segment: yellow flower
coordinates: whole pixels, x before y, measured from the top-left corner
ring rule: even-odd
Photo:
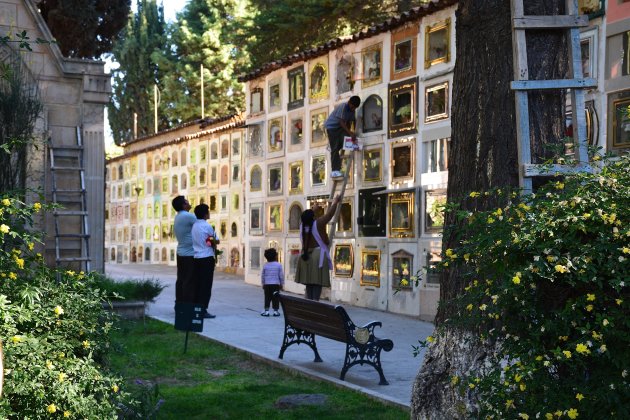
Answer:
[[[58,378],[60,382],[63,382],[65,379],[67,375],[64,373],[59,373]]]
[[[490,216],[487,220],[487,223],[490,224],[494,223],[495,221],[495,219],[491,217]]]
[[[54,364],[51,361],[47,360],[46,363],[46,367],[50,370],[52,370],[54,368]]]
[[[22,269],[24,268],[24,259],[20,258],[15,258],[15,261],[19,268]]]
[[[602,344],[599,349],[601,353],[603,353],[607,351],[607,346],[604,344]]]
[[[487,305],[485,304],[483,304],[479,306],[479,308],[481,311],[485,311],[487,309]]]
[[[549,255],[546,258],[549,263],[553,262],[557,260],[557,257]]]
[[[630,254],[630,248],[626,247],[625,246],[622,250],[623,253],[626,254]]]
[[[567,415],[570,419],[574,419],[578,417],[578,410],[573,408],[572,408],[567,411]]]
[[[112,387],[112,391],[115,393],[117,393],[119,390],[119,388],[115,383]]]
[[[56,306],[54,310],[55,314],[58,316],[64,313],[64,311],[62,307],[60,306]]]
[[[470,389],[473,389],[477,386],[473,383],[471,383],[468,385]]]
[[[32,243],[28,243],[28,245],[27,245],[29,250],[32,251],[34,248],[34,243],[30,242]]]
[[[565,273],[569,270],[568,269],[566,266],[558,264],[558,265],[555,266],[555,271],[561,273]]]
[[[525,391],[526,387],[527,386],[523,383],[522,382],[519,386],[519,387],[521,391]]]
[[[589,312],[591,312],[593,309],[593,305],[590,305],[590,304],[586,306],[586,310]]]
[[[13,272],[10,272],[9,274],[9,278],[13,280],[16,280],[17,279],[17,275]]]
[[[564,183],[558,182],[555,183],[555,188],[558,189],[563,189],[564,187]]]
[[[517,382],[517,383],[521,381],[522,377],[521,375],[517,374],[514,377],[515,382]]]
[[[74,276],[76,274],[75,272],[71,270],[67,270],[66,273],[67,274],[70,276]]]
[[[605,318],[602,322],[603,326],[605,326],[609,325],[609,321],[606,319]]]
[[[617,305],[621,305],[623,301],[622,299],[617,299],[615,300]]]
[[[469,253],[465,253],[467,254],[464,254],[464,258],[466,262],[468,262],[470,258],[470,254]]]
[[[535,360],[538,361],[542,361],[543,359],[543,357],[541,356],[537,356]]]
[[[11,341],[14,343],[18,343],[24,340],[23,339],[21,336],[16,335],[12,337],[11,336]]]
[[[517,285],[520,284],[521,280],[520,277],[516,276],[515,275],[512,279],[512,282]]]
[[[70,412],[68,411],[64,411],[63,416],[67,418],[70,417]]]
[[[514,400],[509,399],[507,400],[506,401],[506,409],[514,408],[514,403],[513,405]]]
[[[5,225],[7,224],[4,224],[0,225],[0,232],[7,234],[10,230],[9,226]]]
[[[562,352],[568,360],[569,357],[570,359],[571,357],[571,352],[566,350]]]
[[[88,340],[84,340],[82,343],[83,347],[87,349],[88,348],[90,347],[90,342]]]
[[[472,191],[474,192],[472,192],[468,195],[472,198],[474,198],[480,196],[480,193],[478,192]]]
[[[445,255],[448,257],[452,257],[454,253],[453,254],[453,250],[449,248],[445,251]]]
[[[576,395],[576,399],[579,401],[580,401],[584,398],[583,394],[579,393]]]
[[[466,306],[466,308],[468,311],[472,311],[473,307],[473,306],[474,305],[470,304]]]
[[[5,198],[5,199],[2,200],[2,204],[5,206],[10,206],[11,203],[10,200]]]
[[[528,420],[529,418],[529,416],[525,413],[519,413],[519,416],[518,417],[524,420]]]
[[[545,419],[548,420],[552,420],[554,416],[553,415],[552,413],[546,413],[545,415]]]
[[[33,204],[33,208],[35,211],[39,211],[41,208],[42,207],[40,203],[38,202],[37,202]]]
[[[562,411],[558,410],[553,414],[556,414],[554,415],[558,417],[562,416],[563,412],[562,414]]]
[[[434,342],[435,340],[433,336],[428,336],[426,340],[430,343]]]
[[[592,337],[597,340],[600,340],[602,337],[602,335],[597,333],[596,331],[592,331]]]
[[[47,406],[47,411],[51,414],[56,412],[57,410],[57,408],[55,404],[51,404]]]
[[[562,341],[566,341],[568,340],[568,336],[559,336],[559,340]]]
[[[595,294],[587,294],[587,301],[594,301],[596,298]]]
[[[451,378],[451,384],[453,385],[457,385],[459,381],[459,377],[455,375]]]
[[[407,286],[409,283],[407,279],[402,279],[400,283],[403,286]]]
[[[590,351],[586,345],[581,343],[578,343],[576,346],[576,351],[581,354],[589,354],[590,352]]]

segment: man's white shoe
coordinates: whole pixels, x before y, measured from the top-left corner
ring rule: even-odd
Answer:
[[[343,178],[343,176],[342,172],[338,171],[332,171],[331,173],[331,177],[334,178]]]

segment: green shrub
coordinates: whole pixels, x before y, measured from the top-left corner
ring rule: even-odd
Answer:
[[[98,276],[96,279],[96,286],[100,289],[104,291],[108,299],[113,301],[128,300],[137,300],[147,302],[153,302],[166,286],[162,285],[157,279],[135,280],[131,280],[117,281],[105,276]]]
[[[460,246],[445,251],[442,267],[457,267],[466,273],[467,285],[463,294],[454,302],[456,315],[447,322],[452,327],[462,327],[478,332],[481,340],[498,349],[484,372],[461,372],[450,378],[451,385],[477,396],[481,418],[630,418],[630,198],[630,158],[626,156],[608,163],[596,174],[580,173],[557,178],[521,202],[518,194],[498,190],[484,194],[502,205],[492,211],[475,213],[457,212],[462,223]],[[466,200],[479,200],[483,193],[473,192]]]
[[[109,347],[108,334],[111,327],[110,315],[102,309],[103,293],[96,286],[94,275],[69,271],[58,272],[45,266],[41,255],[34,252],[34,247],[39,238],[27,230],[31,223],[31,215],[44,207],[38,203],[28,206],[13,197],[5,195],[0,201],[0,336],[5,352],[5,381],[3,395],[0,399],[0,418],[33,418],[56,417],[83,418],[116,418],[118,404],[121,399],[118,378],[109,374],[103,365]]]

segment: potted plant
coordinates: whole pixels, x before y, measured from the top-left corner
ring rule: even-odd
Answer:
[[[140,280],[130,279],[118,281],[101,275],[97,281],[97,287],[105,292],[108,301],[103,303],[104,307],[111,310],[124,318],[131,319],[138,319],[144,316],[147,302],[154,302],[157,297],[166,286],[162,285],[157,279],[146,279]]]

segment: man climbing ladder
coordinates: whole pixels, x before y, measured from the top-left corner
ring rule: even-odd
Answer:
[[[331,176],[333,179],[340,179],[344,176],[341,171],[341,161],[340,152],[343,148],[344,136],[352,137],[352,141],[356,143],[356,134],[351,128],[356,119],[355,116],[355,111],[359,106],[362,100],[357,96],[352,96],[347,103],[343,103],[336,106],[325,122],[331,153]],[[335,185],[333,182],[333,192]]]

